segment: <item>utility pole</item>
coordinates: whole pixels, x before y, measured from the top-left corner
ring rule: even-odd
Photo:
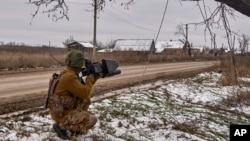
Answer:
[[[185,43],[186,47],[188,50],[188,55],[191,56],[191,48],[190,44],[188,40],[188,24],[185,24],[186,28],[186,39]]]
[[[96,19],[97,15],[96,17],[97,13],[97,0],[94,0],[94,27],[93,40],[93,59],[95,57],[96,51],[96,21],[97,17]]]
[[[188,40],[188,24],[184,25],[186,26],[186,43]]]
[[[214,32],[214,39],[213,37],[214,41],[213,40],[214,43],[214,50],[216,50],[217,49],[216,44],[216,34]]]

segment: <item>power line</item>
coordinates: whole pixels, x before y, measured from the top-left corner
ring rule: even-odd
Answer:
[[[166,3],[163,15],[159,29],[155,40],[155,44],[157,42],[159,34],[161,30],[162,25],[165,17],[167,8],[168,6],[169,0],[167,0],[167,3]],[[142,75],[142,79],[143,78],[145,74],[149,63],[147,63],[145,67],[144,71]],[[153,53],[152,50],[148,58],[148,62],[150,62],[151,57]]]
[[[92,5],[92,3],[87,3],[75,2],[67,2],[67,3],[79,5]]]
[[[153,30],[140,26],[130,22],[129,21],[122,18],[120,17],[122,16],[119,16],[111,11],[107,9],[106,8],[107,11],[103,13],[105,13],[112,17],[117,17],[115,18],[119,19],[125,23],[126,23],[135,27],[141,29],[148,31],[155,32]]]
[[[163,22],[165,17],[167,8],[168,6],[169,0],[167,0],[167,3],[166,3],[164,12],[161,22],[158,32],[156,37],[155,42],[158,40],[158,37],[160,33]]]
[[[158,27],[157,25],[152,25],[154,24],[150,23],[144,19],[139,17],[136,17],[132,15],[126,13],[119,9],[115,7],[112,7],[112,8],[121,13],[125,15],[138,21],[143,21],[145,25],[146,24],[147,24],[151,26]]]

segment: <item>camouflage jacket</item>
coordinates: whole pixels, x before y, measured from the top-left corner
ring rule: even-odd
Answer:
[[[78,77],[73,68],[66,66],[63,71],[59,74],[57,79],[51,80],[50,81],[50,86],[48,92],[48,100],[47,105],[50,109],[50,113],[53,120],[60,122],[64,117],[66,115],[71,111],[75,109],[80,105],[82,106],[80,107],[86,107],[82,103],[83,101],[89,103],[90,96],[91,92],[93,86],[96,81],[96,78],[92,75],[87,76],[87,77],[84,84],[81,83]]]

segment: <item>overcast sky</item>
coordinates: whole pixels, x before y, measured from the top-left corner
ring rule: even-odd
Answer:
[[[75,40],[82,41],[93,41],[93,11],[93,7],[91,7],[92,0],[67,0],[69,8],[69,22],[66,19],[55,22],[45,14],[40,13],[45,9],[41,8],[39,13],[30,24],[32,18],[31,14],[35,12],[36,8],[34,5],[27,4],[28,0],[1,0],[0,25],[0,41],[7,43],[13,41],[19,43],[23,43],[31,45],[50,45],[63,46],[62,42],[63,42],[71,36],[73,36]],[[163,16],[164,10],[167,0],[135,0],[135,4],[131,5],[128,10],[127,10],[120,6],[120,2],[112,3],[108,2],[104,10],[98,15],[97,28],[97,40],[104,43],[108,43],[113,40],[120,39],[155,39]],[[182,37],[174,34],[177,25],[202,21],[202,17],[196,2],[181,2],[178,0],[169,0],[165,18],[158,40],[176,40]],[[240,34],[244,34],[249,35],[250,31],[250,18],[235,11],[237,18],[230,20],[231,28]],[[195,45],[210,45],[210,38],[208,33],[205,41],[204,31],[204,27],[197,27],[189,25],[189,40]],[[219,47],[223,43],[224,45],[228,44],[224,41],[225,33],[222,29],[214,29],[216,34],[217,44]],[[218,3],[213,0],[206,0],[206,4],[212,12]]]

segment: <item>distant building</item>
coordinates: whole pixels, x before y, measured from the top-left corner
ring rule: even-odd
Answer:
[[[173,55],[177,56],[186,55],[187,53],[187,48],[185,51],[184,47],[184,43],[180,41],[177,40],[173,41],[175,40],[172,40],[168,41],[158,41],[156,44],[156,53],[159,53],[167,55]],[[191,47],[190,49],[191,55],[196,55],[200,54],[200,48],[196,47]]]
[[[202,46],[204,47],[201,47],[201,53],[205,55],[208,55],[210,50],[210,48],[206,46]]]
[[[197,46],[198,47],[191,47],[191,55],[194,56],[200,55],[202,52],[202,48]]]
[[[72,42],[67,44],[67,49],[70,50],[79,50],[85,52],[92,52],[93,51],[93,47],[94,47],[91,43],[87,42],[78,41],[74,41]]]
[[[183,48],[184,44],[182,42],[178,41],[175,41],[171,40],[169,41],[158,41],[156,44],[156,53],[160,53],[168,55],[178,55],[178,56],[183,54],[184,52]]]
[[[168,41],[157,41],[155,46],[156,48],[155,54],[156,53],[162,53],[165,49],[165,47],[166,49],[168,45]]]
[[[153,51],[154,53],[155,49],[155,43],[153,39],[119,39],[117,40],[116,40],[114,48],[113,52],[114,51],[130,51],[145,52],[149,52]]]

